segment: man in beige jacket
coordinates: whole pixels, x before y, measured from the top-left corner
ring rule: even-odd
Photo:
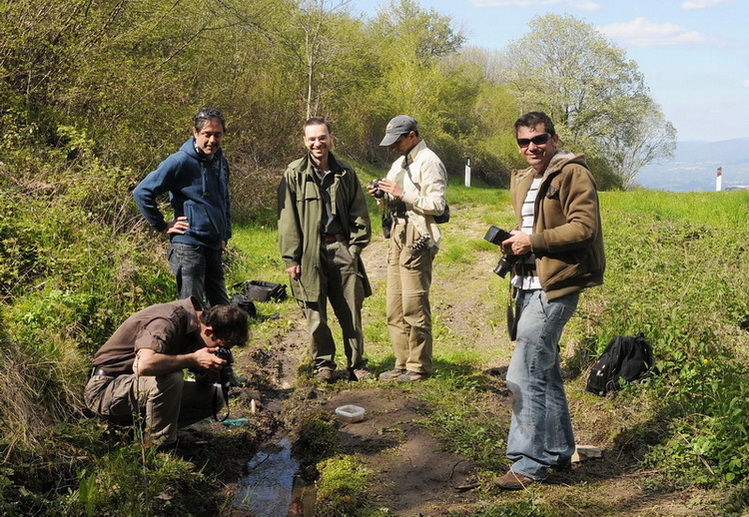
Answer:
[[[392,219],[388,246],[387,269],[387,322],[396,360],[394,369],[380,375],[380,380],[417,381],[427,379],[432,372],[432,326],[429,293],[432,277],[432,264],[441,240],[441,232],[433,218],[445,211],[447,174],[444,164],[420,137],[416,120],[406,115],[398,115],[389,122],[381,145],[400,155],[393,164],[385,179],[380,180],[378,186],[383,195],[377,201],[387,209]],[[377,189],[370,185],[367,190],[377,198]]]

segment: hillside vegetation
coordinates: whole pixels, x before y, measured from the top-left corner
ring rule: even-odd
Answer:
[[[340,150],[364,163],[383,161],[377,145],[389,118],[406,112],[420,121],[420,128],[454,174],[462,172],[465,157],[472,157],[475,175],[494,185],[507,184],[508,171],[521,164],[512,138],[512,124],[520,114],[540,108],[550,114],[564,143],[596,164],[594,172],[601,188],[631,187],[638,169],[672,153],[677,135],[649,94],[645,78],[623,50],[600,35],[594,26],[569,16],[546,15],[532,20],[527,34],[503,52],[463,47],[467,37],[448,16],[421,7],[416,0],[386,0],[373,20],[357,17],[346,0],[225,0],[203,4],[156,0],[112,1],[25,0],[18,5],[0,5],[0,117],[5,145],[2,159],[14,178],[38,180],[57,166],[53,163],[36,165],[33,148],[49,146],[80,165],[83,152],[91,150],[101,166],[121,169],[120,178],[131,185],[173,151],[187,129],[191,118],[204,104],[221,108],[229,124],[226,146],[232,150],[232,164],[246,195],[260,197],[268,193],[256,185],[269,175],[268,169],[285,165],[298,151],[301,123],[313,114],[331,120]]]
[[[476,393],[490,394],[496,383],[481,373],[496,357],[505,358],[511,346],[502,331],[506,285],[490,273],[497,252],[481,238],[489,224],[511,225],[506,188],[509,171],[522,165],[511,129],[517,115],[542,108],[553,116],[566,148],[586,153],[602,193],[608,264],[606,284],[587,293],[565,336],[569,353],[565,362],[576,394],[588,367],[613,335],[644,332],[655,349],[660,374],[597,404],[598,413],[585,412],[592,399],[572,395],[581,432],[606,444],[648,474],[646,489],[664,491],[703,487],[726,514],[740,514],[749,499],[748,394],[749,270],[746,233],[749,207],[747,192],[691,194],[615,190],[632,186],[633,172],[672,150],[676,133],[650,98],[638,66],[583,21],[550,15],[533,20],[528,35],[502,53],[463,47],[465,38],[449,18],[409,0],[391,1],[372,21],[354,17],[345,1],[227,0],[207,4],[154,1],[27,0],[0,5],[0,123],[3,140],[0,175],[0,515],[217,515],[229,499],[217,486],[237,452],[260,442],[282,424],[264,411],[238,430],[223,430],[220,455],[193,462],[146,449],[131,437],[118,435],[84,413],[81,400],[93,353],[128,315],[144,306],[174,298],[174,282],[164,260],[165,242],[148,228],[132,202],[131,188],[188,137],[191,118],[202,105],[218,106],[229,120],[225,148],[232,167],[232,196],[236,228],[227,259],[230,283],[253,278],[286,281],[277,251],[275,192],[283,166],[300,153],[300,126],[310,113],[332,120],[338,152],[359,163],[363,182],[381,175],[389,157],[377,147],[387,121],[398,112],[414,115],[428,143],[444,158],[453,179],[447,195],[455,211],[438,264],[435,294],[438,354],[442,372],[425,385],[423,398],[431,410],[431,427],[449,449],[472,456],[489,475],[502,469],[503,423],[477,418]],[[374,367],[384,369],[390,360],[381,283],[367,305],[367,338]],[[254,324],[256,345],[246,356],[271,355],[273,344],[288,338],[298,313],[291,300],[278,308],[282,318]],[[539,67],[536,60],[562,57],[557,77],[526,73]],[[457,184],[466,155],[474,159],[474,189]],[[322,437],[334,434],[329,422],[313,419],[314,431]],[[474,298],[481,308],[457,311],[458,301]],[[490,492],[485,515],[503,515]],[[531,503],[524,515],[554,510]],[[254,385],[267,386],[271,381],[251,371]],[[582,74],[586,62],[607,73]],[[486,265],[486,276],[473,274],[475,264]],[[526,44],[539,36],[551,38],[543,45]],[[612,426],[604,434],[593,414]],[[557,49],[559,54],[540,54],[540,48]],[[330,461],[321,445],[317,459]],[[556,78],[572,78],[557,88]]]
[[[173,286],[162,253],[164,243],[143,230],[126,193],[111,174],[89,177],[81,173],[62,194],[53,187],[4,184],[0,189],[5,208],[0,217],[0,272],[3,282],[0,382],[0,436],[4,461],[0,473],[0,508],[5,514],[94,515],[163,515],[185,508],[154,497],[165,490],[205,483],[199,466],[146,453],[135,444],[102,439],[105,428],[83,414],[80,400],[93,352],[128,314],[148,304],[172,298]],[[604,421],[616,424],[602,438],[648,472],[648,489],[663,491],[700,487],[714,491],[726,513],[738,515],[749,503],[749,454],[746,418],[749,407],[747,365],[749,354],[749,267],[745,232],[749,218],[749,196],[744,192],[677,194],[639,190],[601,193],[608,264],[605,286],[588,291],[565,334],[567,369],[575,375],[573,385],[581,389],[586,370],[613,335],[644,332],[655,351],[659,374],[624,390],[603,405]],[[447,194],[455,211],[438,264],[435,292],[437,363],[465,366],[445,369],[424,396],[441,398],[441,390],[468,405],[443,407],[436,433],[454,449],[469,454],[497,472],[502,468],[501,445],[507,430],[473,420],[469,393],[486,385],[477,372],[512,348],[502,330],[505,283],[489,273],[497,252],[481,238],[489,224],[511,225],[507,191],[481,186],[473,188],[451,185]],[[255,278],[284,281],[271,213],[265,221],[238,227],[232,247],[230,282]],[[391,357],[383,321],[384,297],[382,284],[367,304],[366,335],[373,366],[385,369]],[[476,328],[461,330],[462,313],[440,296],[455,298],[466,286],[480,286],[465,295],[483,300],[488,312],[470,315]],[[282,308],[282,320],[255,324],[255,343],[272,345],[284,331],[284,319],[299,317],[291,301]],[[85,197],[92,184],[100,194],[110,188],[120,205],[103,207]],[[475,350],[469,346],[483,334],[503,335],[487,349]],[[486,277],[469,281],[468,271],[487,256]],[[593,396],[570,395],[579,415]],[[584,419],[577,424],[591,437],[598,423]],[[365,167],[361,181],[379,174]],[[486,432],[487,439],[464,441]]]

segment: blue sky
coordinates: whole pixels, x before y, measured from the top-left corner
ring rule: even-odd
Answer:
[[[626,50],[628,58],[637,62],[655,101],[660,105],[669,121],[677,128],[679,141],[719,141],[737,138],[749,138],[749,2],[745,0],[417,0],[421,6],[451,17],[455,25],[468,36],[468,45],[499,49],[527,34],[529,30],[528,23],[534,16],[548,13],[568,14],[593,25],[615,44]],[[387,0],[351,0],[349,6],[353,12],[372,18],[380,6],[387,5]]]

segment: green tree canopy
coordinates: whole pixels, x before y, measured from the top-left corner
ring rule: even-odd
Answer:
[[[642,74],[635,62],[627,59],[624,50],[605,39],[593,26],[568,15],[547,15],[535,17],[531,22],[529,33],[508,47],[503,79],[524,111],[543,110],[551,116],[566,144],[593,157],[607,161],[615,175],[619,177],[623,186],[628,186],[639,169],[656,158],[670,156],[675,146],[675,130],[665,120],[659,108],[651,98]]]

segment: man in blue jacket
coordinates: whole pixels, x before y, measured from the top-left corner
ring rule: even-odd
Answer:
[[[186,141],[178,152],[168,157],[136,187],[133,194],[136,202],[150,225],[170,238],[168,260],[176,279],[179,298],[184,299],[193,296],[208,306],[229,304],[223,270],[222,253],[232,233],[229,192],[229,165],[223,154],[221,145],[225,130],[225,119],[217,109],[203,108],[196,114],[193,130],[193,137]],[[168,191],[175,218],[167,223],[158,207],[157,197]]]

